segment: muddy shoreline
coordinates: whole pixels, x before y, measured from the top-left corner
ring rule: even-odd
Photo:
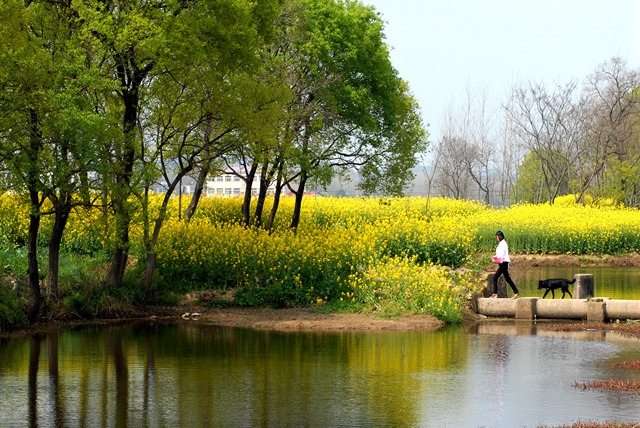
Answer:
[[[70,320],[45,320],[35,324],[24,330],[12,332],[0,332],[0,337],[29,335],[61,328],[83,325],[115,324],[143,320],[175,320],[183,322],[198,322],[221,326],[281,331],[409,331],[413,330],[434,331],[446,325],[441,321],[428,315],[413,315],[390,318],[383,318],[374,314],[340,313],[324,313],[315,308],[302,308],[280,309],[231,307],[222,309],[198,306],[195,299],[186,299],[176,306],[148,306],[132,308],[126,313],[120,313],[114,316],[105,315],[94,319]],[[547,255],[513,255],[519,267],[538,266],[597,266],[640,267],[640,254],[629,254],[621,256]],[[464,324],[472,324],[480,319],[470,308],[464,315]],[[488,269],[494,267],[489,264]]]

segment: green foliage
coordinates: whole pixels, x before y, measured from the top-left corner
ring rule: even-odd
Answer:
[[[109,259],[109,254],[105,252],[99,252],[88,254],[81,252],[79,253],[68,251],[62,253],[60,259],[59,274],[61,282],[81,287],[87,285],[93,285],[98,286],[102,281],[101,272]],[[43,258],[47,255],[43,253]]]
[[[27,254],[26,248],[22,247],[17,247],[9,246],[0,248],[0,330],[5,329],[21,328],[25,326],[30,322],[35,320],[28,318],[29,308],[29,287],[28,283]],[[39,280],[43,280],[42,270],[38,275]]]
[[[268,161],[274,164],[285,162],[289,176],[300,174],[321,186],[327,185],[335,175],[345,174],[350,168],[358,169],[362,178],[360,186],[367,193],[379,192],[397,195],[401,194],[405,183],[412,177],[412,168],[417,162],[416,154],[426,150],[428,134],[423,127],[418,106],[408,87],[391,64],[388,48],[384,42],[384,24],[374,9],[357,2],[334,0],[300,0],[287,2],[281,21],[281,36],[270,51],[278,54],[269,58],[270,64],[277,64],[275,72],[297,89],[294,108],[286,107],[289,114],[280,128],[305,130],[303,134],[289,133]]]
[[[360,301],[365,309],[386,316],[399,316],[407,313],[418,314],[429,314],[448,323],[455,324],[461,322],[465,303],[476,291],[479,286],[479,280],[472,278],[470,274],[459,274],[453,273],[442,267],[417,264],[414,260],[403,258],[384,258],[364,272],[357,272],[350,276],[354,291],[346,295],[354,301]]]
[[[226,299],[212,298],[214,299],[198,299],[198,303],[206,307],[212,308],[222,309],[238,305],[235,301],[231,301]]]
[[[256,307],[271,307],[275,308],[296,307],[303,307],[308,306],[308,295],[306,291],[299,288],[291,288],[288,284],[278,283],[274,283],[263,287],[242,287],[237,290],[235,294],[235,303],[241,306]]]
[[[115,289],[104,286],[103,279],[103,272],[108,261],[108,257],[104,253],[93,256],[79,255],[64,253],[61,260],[59,296],[48,302],[50,312],[54,314],[59,318],[92,318],[96,317],[109,318],[116,318],[129,313],[133,307],[145,303],[145,297],[141,282],[135,278],[135,273],[128,272],[122,286]]]
[[[354,313],[367,312],[368,310],[364,302],[360,300],[356,299],[354,292],[343,292],[339,300],[333,300],[320,305],[315,306],[315,309],[320,313]]]
[[[517,200],[514,202],[523,203],[530,203],[537,204],[547,202],[555,203],[555,196],[569,194],[569,183],[568,178],[564,178],[558,182],[556,178],[551,176],[551,172],[548,171],[550,164],[567,164],[562,154],[553,151],[545,156],[546,162],[543,162],[535,152],[530,152],[525,157],[524,161],[518,166],[518,179],[516,183],[516,189],[513,193]],[[545,174],[549,176],[545,179]]]
[[[627,206],[633,206],[637,207],[640,203],[639,199],[640,185],[640,164],[635,160],[630,162],[626,160],[622,161],[620,159],[612,157],[608,162],[608,166],[603,181],[602,186],[596,190],[597,194],[620,202]]]
[[[0,332],[15,329],[26,327],[29,323],[25,310],[26,300],[18,296],[8,285],[0,283]]]
[[[61,298],[52,304],[55,306],[51,308],[51,312],[56,313],[62,318],[66,317],[97,318],[117,318],[130,312],[132,307],[142,302],[141,297],[143,294],[141,288],[133,289],[126,287],[120,287],[116,290],[101,286],[91,285],[67,287],[61,294]]]

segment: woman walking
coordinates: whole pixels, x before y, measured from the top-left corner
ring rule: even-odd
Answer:
[[[491,260],[498,264],[498,269],[493,277],[493,293],[490,298],[497,298],[497,285],[499,277],[503,274],[506,281],[510,286],[514,293],[513,299],[519,298],[519,292],[509,273],[509,266],[510,260],[508,250],[508,246],[502,231],[497,231],[495,235],[498,242],[495,255]]]

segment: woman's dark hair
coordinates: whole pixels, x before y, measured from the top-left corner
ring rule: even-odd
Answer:
[[[501,241],[505,239],[504,235],[502,231],[497,231],[495,234],[495,235],[500,238],[498,239]]]

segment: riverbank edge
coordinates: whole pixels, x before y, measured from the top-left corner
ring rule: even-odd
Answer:
[[[350,313],[324,313],[314,308],[291,308],[283,309],[230,307],[221,309],[201,307],[189,299],[174,306],[144,306],[136,307],[112,317],[104,316],[88,319],[64,320],[45,320],[32,325],[25,329],[0,333],[0,337],[25,336],[84,325],[120,324],[141,321],[167,321],[194,322],[225,327],[249,328],[262,330],[285,331],[434,331],[445,326],[445,323],[429,315],[411,315],[389,318],[384,318],[374,314]],[[640,254],[633,253],[621,255],[550,255],[530,254],[513,256],[513,263],[519,267],[542,266],[576,266],[593,267],[597,266],[640,267]],[[469,305],[463,316],[463,325],[471,325],[477,322],[488,322],[487,318],[477,315]],[[610,329],[610,323],[588,323],[576,322],[574,327],[578,330],[584,328]],[[629,325],[629,334],[640,339],[640,325]],[[494,267],[489,264],[485,270],[490,270]]]

